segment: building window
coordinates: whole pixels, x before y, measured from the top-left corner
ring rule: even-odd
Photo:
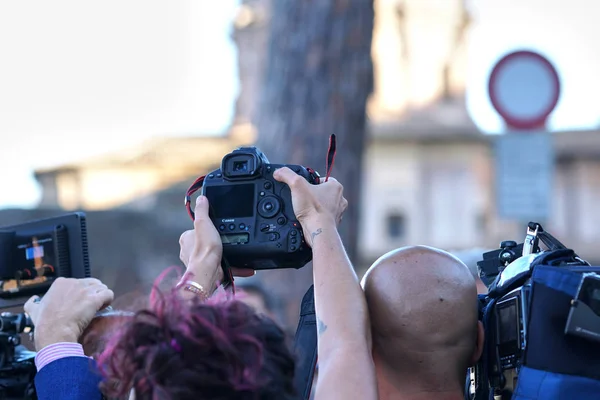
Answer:
[[[387,228],[388,236],[393,239],[399,239],[405,236],[406,224],[405,217],[400,214],[392,214],[387,217]]]

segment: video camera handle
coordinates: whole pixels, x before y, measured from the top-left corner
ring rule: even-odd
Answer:
[[[551,251],[562,249],[566,249],[566,246],[557,239],[543,229],[543,227],[538,222],[529,222],[527,228],[527,233],[524,244],[522,255],[525,256],[530,254],[540,252],[539,243],[540,239],[547,247]]]
[[[539,241],[541,241],[548,249],[548,251],[565,250],[569,249],[565,245],[549,233],[542,228],[541,224],[534,222],[529,222],[527,229],[527,235],[524,243],[523,244],[523,256],[533,253],[540,252]],[[573,255],[574,259],[583,264],[589,266],[590,264],[574,253]]]

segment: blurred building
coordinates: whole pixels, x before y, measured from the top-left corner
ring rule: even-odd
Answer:
[[[375,89],[368,108],[370,137],[365,159],[360,251],[363,261],[369,262],[390,249],[407,244],[427,244],[443,248],[464,249],[475,247],[495,247],[503,239],[523,240],[524,225],[498,220],[494,203],[493,137],[481,134],[471,120],[465,106],[465,81],[471,18],[462,0],[375,0],[376,17],[372,51],[375,68]],[[42,206],[69,209],[81,208],[98,210],[116,207],[140,210],[172,210],[181,214],[182,192],[194,177],[218,165],[223,155],[240,145],[254,141],[254,132],[250,124],[260,88],[267,46],[271,0],[243,0],[234,23],[234,38],[239,48],[240,94],[236,104],[236,116],[230,133],[222,137],[173,138],[152,142],[132,151],[109,155],[80,163],[38,172],[37,177],[43,188]],[[553,202],[553,215],[546,228],[585,257],[600,262],[600,248],[593,243],[600,237],[600,212],[594,204],[600,196],[600,132],[565,132],[553,134],[557,157],[557,166]]]
[[[40,207],[57,207],[69,210],[81,209],[90,210],[102,210],[119,207],[127,209],[145,211],[156,208],[160,193],[179,183],[190,184],[199,176],[205,172],[219,167],[222,156],[237,147],[252,144],[255,140],[255,131],[247,124],[239,124],[225,136],[213,135],[177,138],[173,137],[152,140],[139,146],[59,167],[36,171],[35,175],[42,188]],[[182,192],[179,206],[183,203]]]

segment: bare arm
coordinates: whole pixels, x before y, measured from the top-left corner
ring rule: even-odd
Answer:
[[[275,179],[287,183],[291,189],[294,212],[302,226],[305,238],[313,249],[313,267],[316,315],[318,328],[318,345],[319,375],[316,391],[316,400],[348,399],[377,400],[377,388],[371,352],[370,326],[365,298],[354,271],[345,251],[336,227],[348,204],[343,195],[343,186],[333,178],[327,182],[316,185],[311,185],[286,167],[275,171]]]
[[[374,400],[378,399],[375,373],[371,354],[370,327],[366,302],[357,277],[344,249],[334,221],[321,220],[309,225],[313,249],[313,266],[316,314],[317,318],[319,366],[319,375],[316,391],[316,400],[329,399],[355,399]]]

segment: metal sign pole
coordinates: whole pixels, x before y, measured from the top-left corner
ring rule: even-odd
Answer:
[[[549,116],[557,105],[560,95],[560,80],[555,68],[546,58],[532,51],[516,51],[503,57],[493,68],[489,81],[489,95],[493,106],[505,122],[507,132],[497,137],[495,141],[496,200],[499,217],[503,219],[528,222],[534,220],[544,223],[551,215],[554,168],[554,154],[552,137],[547,132],[546,123]]]

